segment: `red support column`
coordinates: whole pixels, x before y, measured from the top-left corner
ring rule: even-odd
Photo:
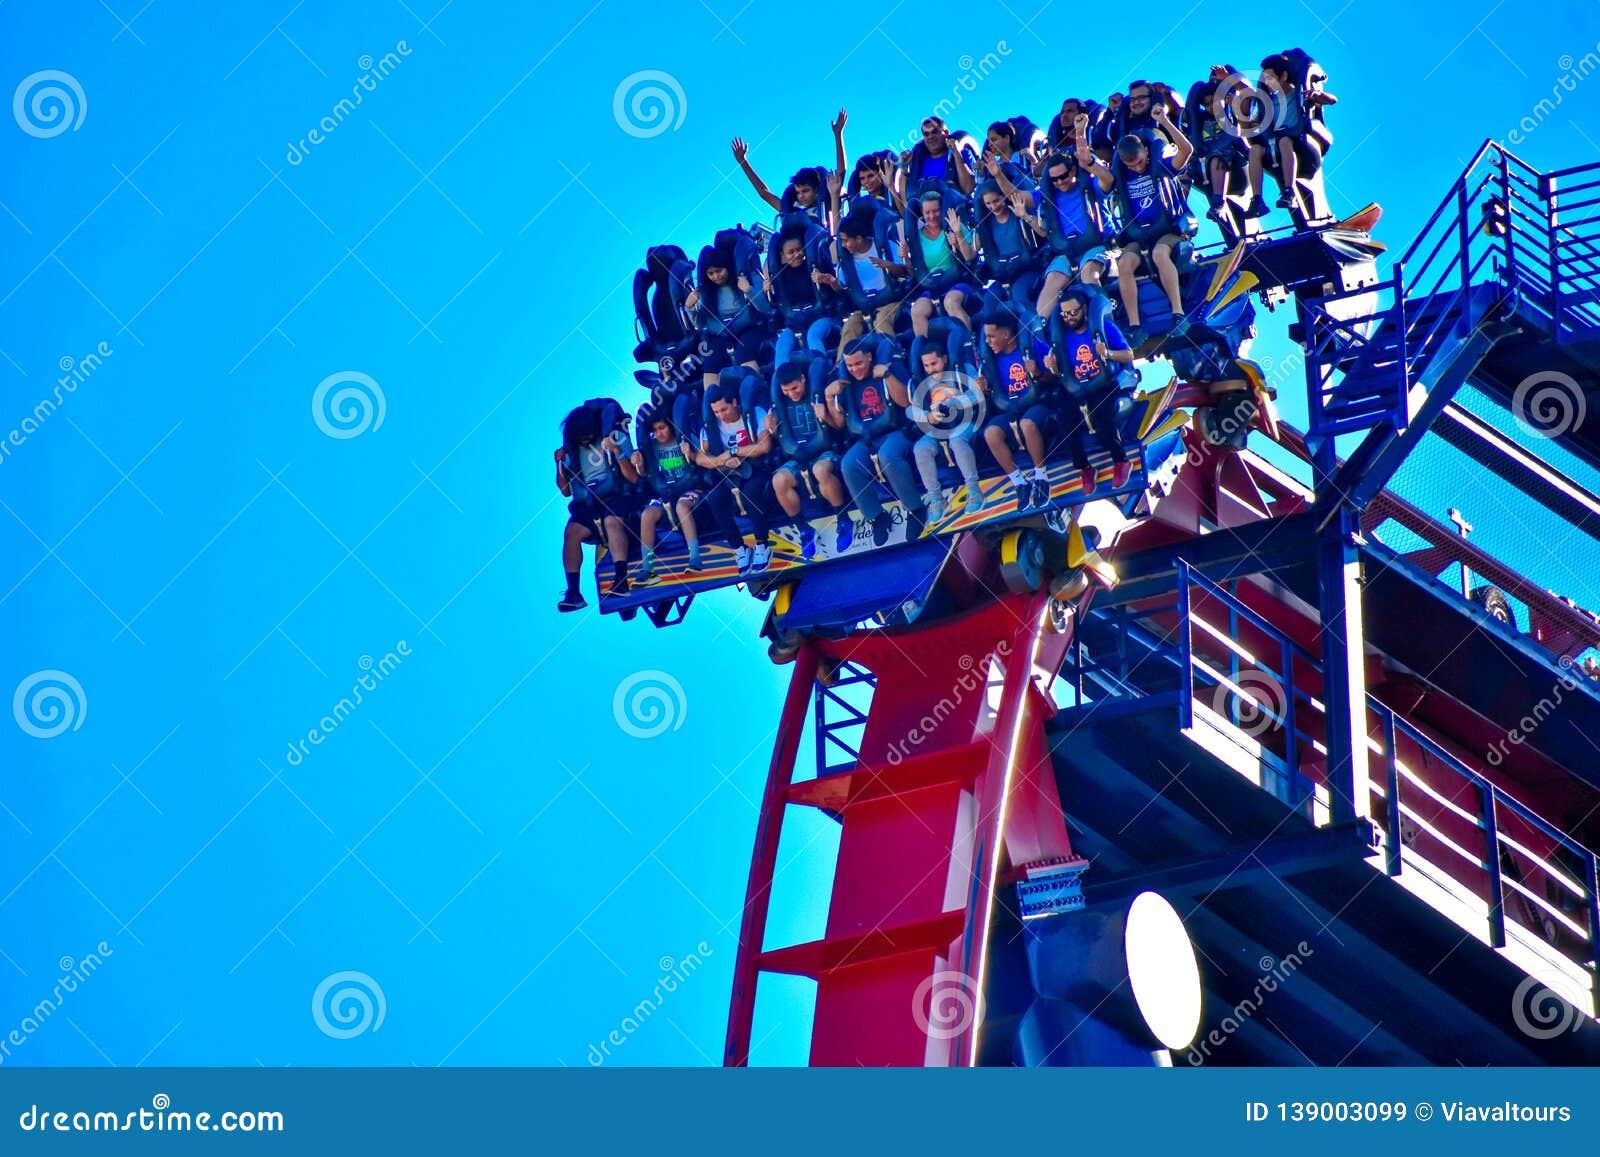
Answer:
[[[739,939],[724,1058],[724,1066],[748,1065],[751,1028],[771,889],[782,826],[800,738],[807,719],[819,661],[816,647],[807,645],[798,653],[779,724],[761,805]]]

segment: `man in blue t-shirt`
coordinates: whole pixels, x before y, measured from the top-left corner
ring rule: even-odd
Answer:
[[[1095,491],[1097,478],[1089,460],[1089,435],[1093,435],[1112,457],[1114,489],[1127,484],[1131,471],[1118,420],[1119,404],[1124,393],[1119,381],[1118,366],[1131,365],[1135,356],[1119,329],[1107,318],[1098,332],[1089,326],[1089,297],[1080,290],[1071,290],[1062,297],[1059,308],[1062,325],[1057,327],[1058,339],[1049,361],[1065,385],[1060,410],[1062,438],[1080,474],[1081,491],[1086,498]]]
[[[996,415],[984,427],[985,442],[1012,484],[1018,511],[1048,504],[1050,490],[1044,438],[1054,423],[1054,414],[1044,398],[1049,380],[1041,367],[1048,353],[1048,345],[1029,336],[1019,341],[1019,325],[1014,315],[998,310],[985,322],[984,333],[986,348],[979,385],[987,393]],[[1024,446],[1033,463],[1031,479],[1017,467],[1014,450]]]
[[[1173,215],[1181,197],[1176,175],[1185,170],[1194,152],[1191,142],[1173,126],[1164,108],[1158,106],[1152,116],[1176,145],[1171,161],[1154,154],[1145,138],[1131,133],[1117,142],[1115,172],[1093,156],[1081,136],[1077,148],[1079,164],[1092,170],[1103,193],[1116,192],[1122,213],[1121,253],[1118,263],[1120,293],[1131,328],[1129,336],[1134,345],[1141,344],[1142,337],[1136,277],[1147,255],[1153,264],[1175,320],[1169,336],[1178,337],[1189,329],[1181,301],[1179,278],[1173,254],[1183,239]]]

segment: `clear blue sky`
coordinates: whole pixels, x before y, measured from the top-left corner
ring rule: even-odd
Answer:
[[[1428,4],[1142,4],[1140,24],[1092,46],[1071,3],[857,4],[837,23],[788,5],[596,3],[568,7],[401,0],[214,5],[168,0],[11,0],[0,9],[4,85],[58,69],[82,89],[82,123],[57,135],[27,107],[0,129],[0,439],[54,393],[66,358],[82,378],[0,464],[0,693],[43,671],[66,671],[81,687],[76,728],[49,739],[0,726],[0,1040],[51,993],[63,965],[108,944],[101,968],[0,1064],[582,1064],[595,1045],[691,953],[704,963],[614,1055],[618,1063],[702,1064],[719,1057],[749,845],[784,673],[754,639],[763,607],[734,593],[702,601],[676,630],[554,613],[563,507],[550,482],[556,418],[578,399],[608,393],[633,403],[629,280],[647,245],[671,239],[693,249],[731,220],[764,217],[726,149],[737,133],[770,183],[831,156],[827,121],[844,104],[855,151],[903,140],[929,106],[960,90],[967,127],[1023,111],[1042,120],[1069,91],[1100,97],[1139,74],[1186,84],[1216,60],[1250,66],[1267,52],[1300,43],[1326,63],[1339,96],[1330,177],[1336,206],[1384,202],[1383,236],[1400,249],[1482,138],[1504,136],[1600,38],[1594,5]],[[774,938],[815,934],[830,861],[826,820],[790,830]],[[1545,167],[1600,160],[1600,78],[1590,76],[1542,119],[1521,151]],[[346,970],[367,974],[384,993],[382,1028],[340,1040],[320,1030],[310,1007],[320,982]],[[366,375],[383,393],[383,420],[355,438],[328,437],[312,417],[318,384],[343,371]],[[671,73],[682,93],[681,124],[652,137],[626,134],[612,110],[621,81],[645,69]],[[649,739],[625,733],[612,709],[618,684],[643,669],[678,681],[672,729]],[[790,985],[763,1009],[766,1061],[803,1057],[804,985]],[[289,754],[376,661],[395,651],[382,680],[320,744]],[[1458,493],[1462,477],[1419,482],[1430,507],[1489,501]],[[1001,61],[967,94],[964,57]],[[1266,321],[1261,353],[1283,352],[1281,314]],[[1491,547],[1527,536],[1477,517]]]

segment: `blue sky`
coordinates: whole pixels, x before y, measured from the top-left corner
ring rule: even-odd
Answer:
[[[12,0],[0,8],[5,85],[54,69],[73,78],[74,129],[27,105],[0,129],[0,432],[18,431],[0,468],[0,691],[52,670],[72,676],[73,726],[50,738],[0,726],[0,1040],[104,941],[100,967],[0,1064],[576,1064],[691,956],[697,967],[606,1063],[704,1064],[719,1058],[749,846],[785,672],[769,665],[755,637],[763,606],[734,593],[701,601],[675,630],[554,612],[564,508],[550,480],[556,421],[578,399],[609,393],[633,404],[631,275],[650,243],[701,245],[721,225],[766,217],[730,160],[728,138],[742,134],[769,183],[832,156],[827,121],[845,104],[854,151],[903,140],[929,106],[959,90],[967,126],[1023,111],[1042,120],[1069,90],[1100,97],[1140,74],[1186,84],[1215,60],[1245,65],[1293,43],[1325,62],[1339,97],[1329,175],[1335,206],[1386,205],[1382,236],[1400,249],[1484,136],[1504,137],[1600,39],[1592,5],[1427,4],[1263,5],[1144,4],[1141,24],[1090,48],[1068,4],[860,5],[822,36],[778,5],[597,3],[564,9],[430,0],[204,5],[167,0]],[[785,842],[773,942],[820,931],[831,853],[828,821],[798,816]],[[1588,78],[1539,119],[1519,151],[1542,168],[1599,160],[1600,79]],[[345,1039],[311,1010],[319,984],[348,971],[382,992],[383,1024]],[[626,77],[666,71],[678,85],[673,128],[627,132],[613,110]],[[758,1061],[804,1057],[804,984],[764,991]],[[620,727],[614,693],[642,670],[676,681],[663,734]],[[312,413],[319,383],[339,380],[384,401],[357,436]],[[1418,500],[1487,509],[1468,473],[1419,466]],[[1482,538],[1498,550],[1539,538],[1529,521],[1476,517]],[[362,704],[315,745],[289,753],[366,676]],[[1575,594],[1593,579],[1556,551],[1550,584]],[[21,428],[64,375],[73,383],[43,421]],[[1260,353],[1283,355],[1282,314],[1266,320]],[[314,142],[309,134],[357,89],[363,97]],[[967,93],[968,62],[992,53],[999,63]]]

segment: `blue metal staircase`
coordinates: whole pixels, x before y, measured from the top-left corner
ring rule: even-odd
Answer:
[[[1314,452],[1341,435],[1368,432],[1333,481],[1333,495],[1358,509],[1379,492],[1464,382],[1476,375],[1496,344],[1523,333],[1570,360],[1571,368],[1600,371],[1600,163],[1541,174],[1499,146],[1488,141],[1468,165],[1385,281],[1300,303],[1309,390],[1309,444]],[[1566,376],[1600,404],[1600,386],[1575,374]],[[1509,405],[1514,391],[1498,391]]]

